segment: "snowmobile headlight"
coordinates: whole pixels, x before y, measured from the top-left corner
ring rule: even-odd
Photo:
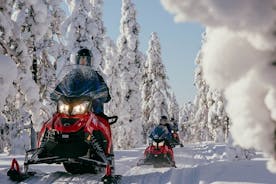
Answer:
[[[164,141],[162,141],[158,143],[158,145],[159,147],[164,146]]]
[[[158,143],[154,141],[152,143],[154,147],[155,145],[155,148],[158,144]]]
[[[70,109],[69,105],[64,103],[65,102],[59,101],[58,104],[58,112],[66,114],[69,114],[69,109]]]
[[[74,115],[79,114],[83,114],[87,111],[89,104],[89,103],[90,102],[86,101],[73,107],[73,109],[71,114]]]

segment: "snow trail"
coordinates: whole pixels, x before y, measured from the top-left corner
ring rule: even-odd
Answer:
[[[225,150],[225,145],[208,143],[203,143],[199,144],[194,144],[186,145],[182,148],[175,148],[174,151],[177,168],[154,168],[151,166],[136,166],[137,161],[142,158],[145,147],[138,148],[130,150],[121,150],[115,151],[115,160],[116,174],[123,175],[121,182],[123,184],[212,184],[234,184],[238,183],[245,184],[275,184],[276,179],[276,175],[271,173],[267,170],[265,164],[268,158],[264,158],[262,153],[258,152],[257,156],[252,160],[231,161],[225,160],[223,154]],[[89,174],[77,175],[72,175],[66,172],[61,165],[50,165],[42,164],[42,165],[31,166],[31,170],[36,170],[37,174],[33,177],[26,180],[21,183],[28,184],[33,184],[37,183],[46,184],[76,184],[80,183],[89,184],[98,184],[103,174],[93,175]],[[7,184],[15,183],[10,181],[6,175],[11,160],[14,156],[8,156],[5,154],[0,154],[0,183]],[[20,164],[22,164],[24,157],[20,155],[14,157],[18,158]]]

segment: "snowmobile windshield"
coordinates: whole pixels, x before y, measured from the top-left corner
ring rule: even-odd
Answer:
[[[150,138],[152,138],[154,140],[159,142],[160,141],[167,139],[169,133],[166,127],[161,125],[160,125],[156,127],[155,127],[150,136]]]
[[[57,83],[55,88],[52,94],[51,95],[52,100],[57,100],[62,96],[68,97],[70,98],[89,97],[92,99],[105,98],[108,94],[108,90],[106,85],[100,76],[99,76],[97,72],[93,70],[91,66],[79,65],[70,65],[63,67],[57,77]]]

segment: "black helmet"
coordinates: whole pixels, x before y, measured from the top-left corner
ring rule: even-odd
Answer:
[[[167,116],[163,115],[162,117],[161,115],[161,119],[167,120],[168,119]]]
[[[163,115],[162,117],[161,115],[160,122],[159,124],[164,125],[167,123],[168,123],[168,119],[167,116]]]
[[[76,54],[74,60],[74,64],[80,65],[84,65],[91,66],[92,64],[92,55],[91,51],[85,48],[83,48],[79,50]]]

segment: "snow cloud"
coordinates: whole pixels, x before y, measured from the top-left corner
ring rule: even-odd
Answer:
[[[274,131],[276,127],[276,91],[276,67],[273,61],[275,62],[276,36],[272,34],[276,31],[276,0],[268,0],[264,1],[254,0],[200,0],[196,1],[190,0],[161,0],[162,3],[166,10],[175,14],[175,22],[182,22],[191,21],[198,22],[206,26],[206,39],[202,46],[203,56],[203,70],[204,76],[207,82],[213,88],[223,89],[228,102],[226,109],[233,123],[231,130],[235,142],[244,147],[248,148],[253,147],[257,149],[262,150],[271,155],[275,153],[274,146]],[[276,170],[276,164],[270,163],[269,170]]]
[[[175,14],[175,21],[178,22],[192,21],[199,22],[207,26],[214,27],[227,27],[237,31],[244,30],[248,30],[256,32],[263,31],[267,31],[274,23],[273,19],[268,19],[275,15],[273,8],[275,0],[268,0],[264,1],[256,0],[230,0],[199,0],[195,1],[191,0],[161,0],[161,2],[167,11]]]

